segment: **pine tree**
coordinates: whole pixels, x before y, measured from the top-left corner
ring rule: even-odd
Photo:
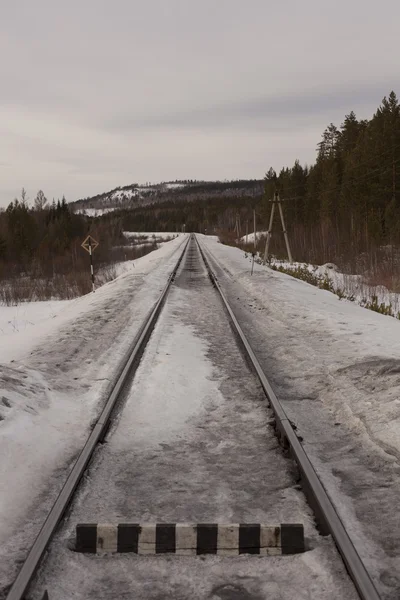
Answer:
[[[40,211],[44,209],[47,202],[47,198],[45,196],[44,192],[41,190],[39,190],[34,201],[34,204],[35,210]]]

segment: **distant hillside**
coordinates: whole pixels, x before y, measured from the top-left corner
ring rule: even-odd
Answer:
[[[263,180],[212,181],[177,180],[173,182],[164,182],[152,185],[145,185],[133,184],[125,186],[71,203],[72,210],[77,213],[83,213],[89,216],[99,216],[117,210],[134,209],[158,203],[182,201],[191,202],[220,197],[259,197],[263,192]]]

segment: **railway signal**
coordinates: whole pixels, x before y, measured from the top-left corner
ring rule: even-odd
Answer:
[[[99,243],[90,235],[88,235],[85,239],[81,246],[89,253],[90,257],[91,278],[92,282],[92,290],[94,293],[95,289],[94,279],[93,260],[93,251],[98,247]]]

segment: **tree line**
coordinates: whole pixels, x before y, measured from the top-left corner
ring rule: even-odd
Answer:
[[[359,120],[353,111],[346,115],[342,124],[338,127],[332,123],[326,128],[318,145],[316,163],[309,167],[301,165],[297,160],[292,167],[282,168],[278,175],[271,166],[265,177],[265,190],[264,213],[268,212],[268,201],[277,190],[284,202],[287,223],[299,259],[324,261],[345,259],[350,257],[354,259],[364,253],[372,253],[386,245],[392,247],[400,243],[400,105],[393,90],[382,102],[370,120]]]
[[[117,260],[115,249],[124,243],[121,220],[117,216],[104,222],[98,221],[94,223],[86,216],[73,213],[65,198],[49,203],[43,191],[39,191],[31,207],[28,203],[26,193],[23,189],[20,197],[11,202],[5,210],[0,211],[0,281],[2,290],[1,301],[9,288],[14,290],[17,279],[21,289],[18,293],[21,299],[35,297],[31,289],[45,289],[44,297],[70,297],[80,293],[84,293],[90,289],[88,254],[80,245],[89,232],[102,241],[96,251],[96,267],[107,265]]]

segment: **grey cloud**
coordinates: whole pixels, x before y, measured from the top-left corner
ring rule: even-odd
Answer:
[[[342,118],[353,109],[377,107],[384,95],[388,95],[391,89],[389,81],[386,85],[375,82],[368,82],[364,84],[352,85],[344,87],[309,90],[305,93],[297,92],[287,95],[272,97],[268,96],[240,101],[233,101],[223,104],[211,105],[197,109],[168,113],[157,115],[147,116],[140,118],[133,118],[129,115],[118,115],[102,124],[106,129],[124,131],[145,128],[210,128],[252,126],[252,121],[258,127],[262,127],[264,120],[266,128],[279,130],[295,126],[293,122],[297,120],[301,123],[304,118],[311,119],[321,115],[327,115],[329,122],[333,120],[338,111],[342,111]],[[289,124],[285,122],[286,118],[290,120]]]

